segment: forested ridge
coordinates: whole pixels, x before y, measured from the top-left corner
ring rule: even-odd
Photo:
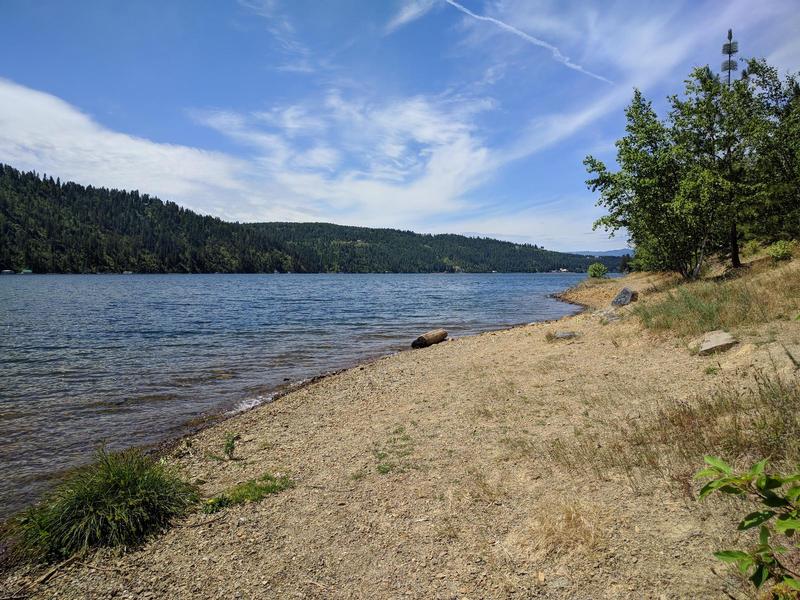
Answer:
[[[531,245],[446,234],[434,235],[387,229],[376,229],[319,223],[229,223],[138,192],[84,186],[0,165],[0,269],[19,271],[27,268],[38,273],[82,273],[131,271],[144,273],[273,272],[538,272],[564,268],[573,271],[585,271],[594,258],[550,251]],[[613,270],[619,265],[619,257],[599,258]]]

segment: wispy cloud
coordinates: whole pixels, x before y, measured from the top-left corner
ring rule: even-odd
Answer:
[[[209,128],[226,138],[225,153],[185,145],[167,144],[117,132],[57,97],[0,78],[0,161],[93,185],[142,190],[202,212],[243,221],[280,220],[328,221],[369,226],[391,226],[425,231],[476,232],[536,242],[556,249],[608,247],[601,232],[591,232],[591,223],[599,214],[581,183],[580,158],[596,144],[619,136],[621,110],[637,85],[656,99],[672,90],[707,44],[709,31],[726,31],[730,23],[738,23],[743,40],[760,24],[786,15],[788,5],[754,8],[748,0],[733,0],[723,9],[706,7],[695,10],[689,27],[681,9],[653,10],[628,6],[592,12],[581,6],[506,0],[486,6],[487,16],[469,10],[457,0],[414,0],[405,3],[384,27],[382,19],[370,32],[370,44],[440,7],[462,11],[464,27],[451,29],[435,48],[451,54],[413,81],[380,69],[356,72],[367,61],[360,55],[346,79],[333,67],[322,76],[321,61],[308,47],[301,13],[286,14],[287,5],[274,0],[240,0],[250,16],[257,15],[259,36],[265,21],[274,68],[308,73],[295,88],[279,87],[271,97],[253,97],[218,108],[196,108],[185,113],[203,131],[199,138],[210,144]],[[606,88],[587,78],[570,77],[567,86],[557,76],[545,81],[530,77],[529,47],[517,42],[517,37],[546,50],[561,64],[607,82],[606,78],[584,70],[585,54],[571,61],[560,51],[580,48],[619,82]],[[785,32],[780,41],[765,46],[786,64],[799,62],[795,38]],[[565,181],[551,182],[569,168]],[[357,42],[347,53],[357,54]]]
[[[609,84],[614,84],[611,80],[603,76],[590,71],[578,64],[574,62],[566,56],[555,46],[543,40],[533,36],[505,22],[495,18],[475,13],[454,0],[445,0],[445,2],[467,15],[475,19],[493,24],[533,45],[549,50],[554,60],[561,63],[569,68],[591,77]]]
[[[275,67],[278,71],[303,74],[315,73],[318,67],[312,59],[312,53],[308,47],[299,40],[294,26],[291,20],[284,11],[282,4],[277,0],[238,0],[239,5],[251,13],[261,17],[266,24],[266,28],[277,44],[279,49],[287,57],[287,62]]]
[[[439,0],[409,0],[404,2],[401,7],[389,21],[384,28],[385,33],[389,34],[422,17],[430,11],[436,4]]]

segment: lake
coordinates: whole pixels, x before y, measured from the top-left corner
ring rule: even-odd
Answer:
[[[55,473],[91,461],[93,451],[104,442],[111,449],[157,443],[187,430],[187,423],[204,415],[240,411],[267,401],[284,385],[407,348],[419,333],[442,326],[454,337],[533,321],[555,319],[578,310],[549,296],[581,281],[585,274],[498,274],[130,275],[28,275],[0,277],[0,499],[0,519],[30,503],[49,486]]]

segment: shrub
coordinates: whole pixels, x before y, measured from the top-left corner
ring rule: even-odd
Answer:
[[[741,253],[743,257],[750,257],[756,255],[760,251],[762,247],[760,241],[752,239],[754,240],[749,240],[743,244],[741,249]]]
[[[274,476],[267,473],[256,479],[252,479],[236,486],[219,495],[209,499],[204,503],[203,511],[207,513],[214,513],[229,506],[259,501],[268,495],[280,492],[294,486],[294,482],[287,476]]]
[[[787,260],[791,260],[794,248],[794,244],[785,240],[781,240],[774,243],[767,248],[767,254],[776,262]]]
[[[766,473],[767,459],[761,460],[746,472],[737,473],[725,462],[712,456],[705,456],[707,467],[696,474],[698,478],[712,478],[700,491],[700,500],[716,492],[738,496],[755,502],[760,505],[758,510],[749,513],[738,523],[737,530],[742,531],[759,528],[758,544],[748,551],[738,550],[726,550],[714,553],[717,558],[727,563],[734,563],[742,575],[746,575],[757,589],[769,582],[770,586],[767,597],[779,600],[800,599],[800,574],[795,569],[799,558],[800,547],[793,535],[800,532],[800,471],[786,475]],[[775,541],[777,536],[781,542]]]
[[[599,262],[590,264],[587,271],[590,278],[602,278],[606,276],[608,272],[608,268],[603,264]]]
[[[6,534],[22,558],[52,560],[66,557],[88,548],[107,546],[131,547],[139,544],[152,534],[167,526],[173,518],[184,514],[197,500],[196,490],[165,465],[135,449],[113,454],[99,450],[96,463],[76,470],[38,504],[24,512],[14,520]]]

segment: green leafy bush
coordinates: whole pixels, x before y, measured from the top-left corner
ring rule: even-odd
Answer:
[[[590,278],[602,278],[606,276],[608,272],[608,268],[604,264],[597,262],[590,264],[587,271]]]
[[[749,240],[743,244],[741,248],[741,255],[744,257],[748,257],[756,255],[762,248],[761,243],[757,240]]]
[[[76,470],[37,505],[29,509],[13,520],[5,536],[10,538],[10,543],[23,558],[52,560],[66,557],[88,548],[107,546],[131,547],[139,544],[147,537],[169,525],[172,519],[184,514],[197,500],[196,490],[165,465],[135,449],[113,454],[99,450],[96,463]]]
[[[767,248],[767,254],[776,262],[792,259],[794,244],[785,240],[781,240],[774,243]]]
[[[739,496],[756,502],[760,505],[759,509],[749,513],[739,523],[737,529],[742,532],[759,527],[758,544],[749,550],[727,550],[716,552],[715,556],[722,561],[735,564],[741,574],[747,576],[756,588],[760,588],[765,584],[770,583],[769,597],[778,600],[792,600],[800,598],[800,574],[796,570],[800,547],[795,536],[800,530],[800,471],[786,475],[770,474],[766,471],[767,459],[760,460],[747,472],[737,473],[725,462],[713,456],[705,456],[706,468],[697,473],[698,478],[712,478],[700,491],[700,500],[716,492]]]
[[[203,511],[209,514],[217,512],[229,506],[259,501],[268,495],[280,492],[294,486],[294,482],[287,476],[276,476],[266,473],[260,477],[238,485],[217,496],[206,500],[203,506]]]

